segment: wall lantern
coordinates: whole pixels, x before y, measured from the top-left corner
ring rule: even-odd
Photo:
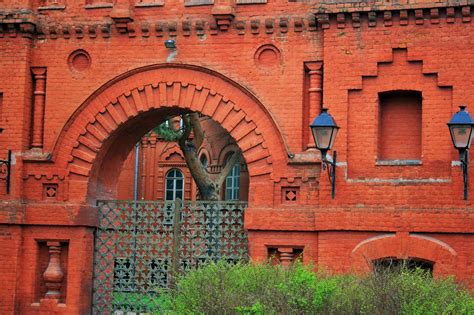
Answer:
[[[339,128],[335,122],[332,116],[327,112],[329,110],[326,108],[322,108],[322,113],[317,117],[314,120],[310,126],[314,139],[317,150],[318,148],[321,152],[323,165],[323,169],[328,168],[328,174],[331,185],[332,191],[332,199],[334,199],[335,193],[336,161],[337,153],[338,152],[334,151],[332,161],[328,160],[326,156],[329,149],[330,151],[332,147]]]
[[[8,155],[7,160],[0,160],[0,179],[5,179],[6,185],[6,193],[9,194],[10,190],[10,183],[11,163],[11,150],[8,150]]]
[[[455,148],[459,151],[461,166],[463,172],[464,188],[464,200],[468,200],[468,151],[471,144],[473,129],[474,125],[474,121],[469,113],[465,110],[466,106],[464,105],[459,106],[460,110],[452,116],[451,120],[447,124],[449,128],[451,136],[452,141]]]
[[[175,49],[176,47],[176,41],[172,39],[168,39],[170,40],[165,40],[164,44],[166,48],[171,49]]]

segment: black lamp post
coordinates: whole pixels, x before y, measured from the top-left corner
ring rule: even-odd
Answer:
[[[323,169],[327,169],[325,168],[328,167],[328,171],[329,179],[331,184],[332,192],[332,199],[334,199],[335,195],[336,160],[337,156],[337,151],[333,151],[333,158],[330,162],[326,157],[327,151],[331,149],[332,147],[339,128],[335,122],[332,116],[327,112],[329,110],[326,108],[322,108],[322,113],[317,117],[315,119],[310,126],[314,139],[317,150],[318,148],[321,152],[323,165]]]
[[[454,146],[459,152],[462,170],[463,171],[464,191],[464,200],[468,200],[468,151],[471,144],[472,137],[473,133],[474,121],[469,113],[465,109],[466,105],[459,106],[460,110],[452,116],[451,120],[447,124],[449,128],[451,136],[452,141]]]

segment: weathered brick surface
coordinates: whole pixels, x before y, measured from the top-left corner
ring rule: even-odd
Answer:
[[[436,276],[452,273],[472,286],[474,235],[473,199],[462,200],[462,173],[456,162],[458,155],[451,145],[446,123],[462,102],[473,108],[474,43],[471,5],[420,1],[404,5],[376,1],[376,7],[352,1],[327,1],[319,3],[277,1],[256,5],[223,4],[225,10],[234,7],[234,19],[221,15],[223,9],[208,5],[194,7],[166,1],[150,6],[135,6],[134,1],[118,1],[110,7],[98,7],[96,1],[58,1],[59,6],[49,1],[0,1],[0,129],[0,159],[13,150],[11,194],[5,194],[5,181],[0,179],[0,225],[1,267],[0,313],[60,312],[78,315],[89,311],[93,237],[91,233],[96,222],[94,206],[97,198],[116,198],[121,166],[136,142],[153,126],[170,116],[187,110],[198,110],[222,124],[244,152],[249,171],[249,209],[244,220],[250,232],[250,252],[255,259],[265,259],[270,246],[304,248],[303,259],[335,271],[368,270],[364,258],[412,257],[434,261]],[[379,93],[396,90],[419,91],[422,96],[420,164],[412,165],[379,164]],[[37,241],[68,241],[66,306],[45,303],[35,306],[38,299]],[[307,123],[320,111],[320,97],[341,128],[335,143],[338,158],[336,199],[331,200],[329,179],[321,169],[319,153],[307,148],[310,141]],[[46,68],[45,95],[31,69]],[[38,124],[38,109],[44,94],[44,125]],[[177,50],[164,48],[164,40],[175,37]],[[296,199],[283,197],[289,192],[296,193]],[[397,157],[396,148],[389,155]]]

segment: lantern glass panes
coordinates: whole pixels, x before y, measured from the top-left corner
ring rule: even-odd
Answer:
[[[470,147],[472,139],[472,134],[474,123],[469,113],[465,109],[464,104],[457,113],[455,113],[448,124],[453,144],[456,149],[461,150],[466,150]]]
[[[335,140],[339,128],[333,118],[328,112],[327,108],[323,108],[321,113],[313,122],[310,126],[315,142],[316,148],[324,152],[325,152],[331,149]]]
[[[450,127],[450,131],[453,143],[456,149],[466,149],[470,147],[470,143],[472,138],[472,126],[470,125],[451,125]]]
[[[316,146],[319,150],[329,150],[332,148],[338,129],[334,127],[314,127],[313,126],[312,131]]]

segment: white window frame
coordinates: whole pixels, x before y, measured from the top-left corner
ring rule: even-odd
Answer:
[[[164,199],[167,201],[175,201],[179,192],[181,192],[181,198],[179,199],[184,199],[184,177],[183,173],[180,169],[174,168],[168,171],[165,177],[165,194]],[[178,180],[182,182],[181,186],[181,190],[177,188],[177,184]],[[168,199],[168,192],[171,191],[173,199]],[[171,182],[171,188],[168,188],[168,183]]]
[[[240,176],[241,172],[240,167],[240,162],[236,163],[238,164],[235,164],[228,176],[226,177],[225,184],[224,199],[227,200],[240,200]],[[226,164],[230,159],[232,155],[233,154],[229,154],[226,159]]]

